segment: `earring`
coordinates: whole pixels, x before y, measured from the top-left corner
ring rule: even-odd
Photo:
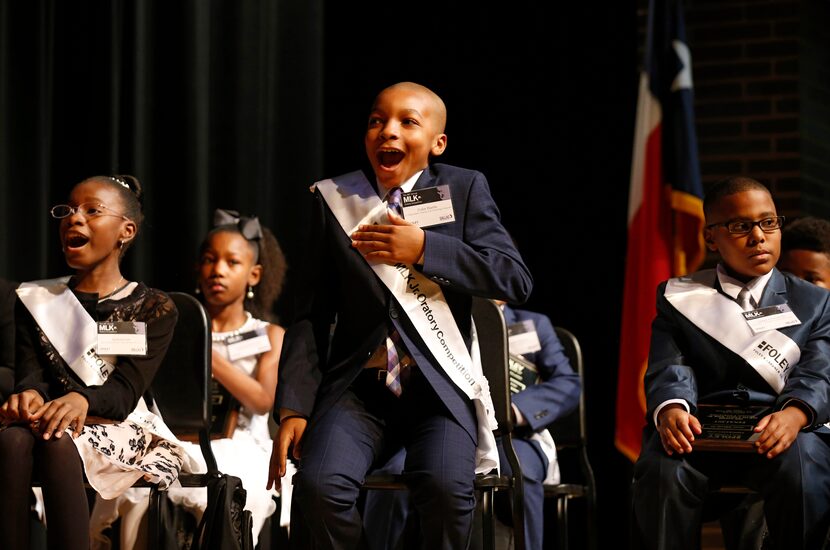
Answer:
[[[197,281],[197,283],[194,290],[194,294],[198,294],[197,295],[201,293],[200,285],[199,285]]]
[[[121,249],[123,248],[124,243],[125,242],[120,239],[118,241],[118,248]]]
[[[248,299],[252,299],[254,298],[254,294],[253,287],[249,285],[248,290],[246,294],[246,296]]]

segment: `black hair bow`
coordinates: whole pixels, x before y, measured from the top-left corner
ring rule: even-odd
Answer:
[[[262,237],[262,230],[259,221],[257,217],[247,217],[241,216],[237,211],[220,209],[215,209],[213,223],[215,227],[226,225],[236,225],[243,236],[248,240],[260,240]]]

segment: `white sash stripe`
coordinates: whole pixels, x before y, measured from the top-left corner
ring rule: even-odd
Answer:
[[[701,330],[741,357],[764,378],[778,394],[784,389],[790,369],[800,360],[800,350],[797,344],[778,330],[768,330],[755,335],[742,315],[743,309],[736,302],[719,292],[715,287],[716,274],[715,270],[704,270],[690,276],[670,279],[666,285],[665,296],[674,308]],[[734,319],[734,322],[724,323],[724,319]]]
[[[477,473],[485,473],[498,467],[498,453],[492,431],[497,427],[487,380],[483,375],[480,362],[474,362],[469,353],[449,307],[439,286],[410,266],[401,264],[392,265],[367,261],[371,268],[396,299],[437,361],[450,378],[474,403],[478,421]],[[344,231],[350,236],[360,225],[389,224],[384,203],[380,199],[369,182],[361,172],[353,172],[336,181],[328,179],[315,184]]]
[[[71,369],[88,386],[102,385],[115,367],[94,352],[97,341],[97,324],[83,307],[67,285],[69,277],[22,283],[17,290],[17,294],[49,341]],[[174,442],[179,442],[160,417],[150,412],[142,396],[134,410],[126,419],[145,428],[158,437]]]

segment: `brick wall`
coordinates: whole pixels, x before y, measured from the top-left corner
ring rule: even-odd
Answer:
[[[772,188],[781,212],[792,217],[806,212],[830,217],[830,110],[830,39],[827,32],[828,1],[823,0],[685,0],[688,45],[692,53],[696,117],[701,169],[704,187],[726,176],[742,174],[757,178]],[[642,43],[645,37],[647,1],[641,1],[639,18]]]

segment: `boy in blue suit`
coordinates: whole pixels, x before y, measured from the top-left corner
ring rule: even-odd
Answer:
[[[653,323],[649,362],[645,380],[647,416],[642,452],[635,466],[633,492],[635,525],[647,548],[699,548],[701,512],[709,487],[724,483],[743,483],[762,494],[770,536],[776,548],[820,548],[826,535],[830,513],[830,450],[825,442],[822,425],[830,419],[830,293],[774,268],[780,253],[782,217],[778,216],[769,190],[753,179],[738,176],[715,185],[703,200],[706,223],[704,238],[710,250],[718,252],[722,260],[716,270],[707,270],[660,284],[657,294],[657,315]],[[693,450],[702,427],[696,416],[699,403],[767,404],[773,411],[758,421],[753,453],[727,453]]]
[[[532,288],[531,278],[502,224],[482,173],[441,164],[429,165],[429,157],[442,154],[446,146],[444,102],[434,93],[415,83],[399,83],[380,92],[369,115],[365,144],[374,177],[357,172],[316,183],[303,289],[297,293],[298,319],[287,332],[281,359],[276,411],[280,425],[272,456],[271,481],[283,473],[289,446],[300,461],[294,484],[293,519],[303,519],[320,548],[355,548],[362,544],[361,521],[355,505],[366,471],[402,446],[408,450],[405,471],[421,518],[427,548],[466,548],[474,505],[473,484],[475,473],[494,466],[496,451],[486,405],[490,395],[470,357],[472,295],[524,302]],[[441,215],[429,219],[410,207],[426,196]]]
[[[505,321],[508,327],[530,321],[538,338],[539,347],[518,348],[515,342],[511,342],[511,354],[521,356],[536,367],[540,381],[512,395],[512,402],[517,424],[513,441],[524,479],[524,491],[525,539],[528,550],[540,550],[543,545],[544,521],[544,482],[555,483],[558,476],[558,468],[555,462],[555,448],[546,429],[548,425],[572,412],[578,406],[581,387],[579,376],[572,368],[550,320],[546,315],[512,307],[502,304]],[[401,538],[409,511],[407,495],[401,492],[373,491],[367,495],[364,523],[371,549],[399,548],[402,544]],[[397,474],[402,470],[405,454],[402,450],[380,472]],[[509,466],[500,444],[500,466],[509,473]]]

